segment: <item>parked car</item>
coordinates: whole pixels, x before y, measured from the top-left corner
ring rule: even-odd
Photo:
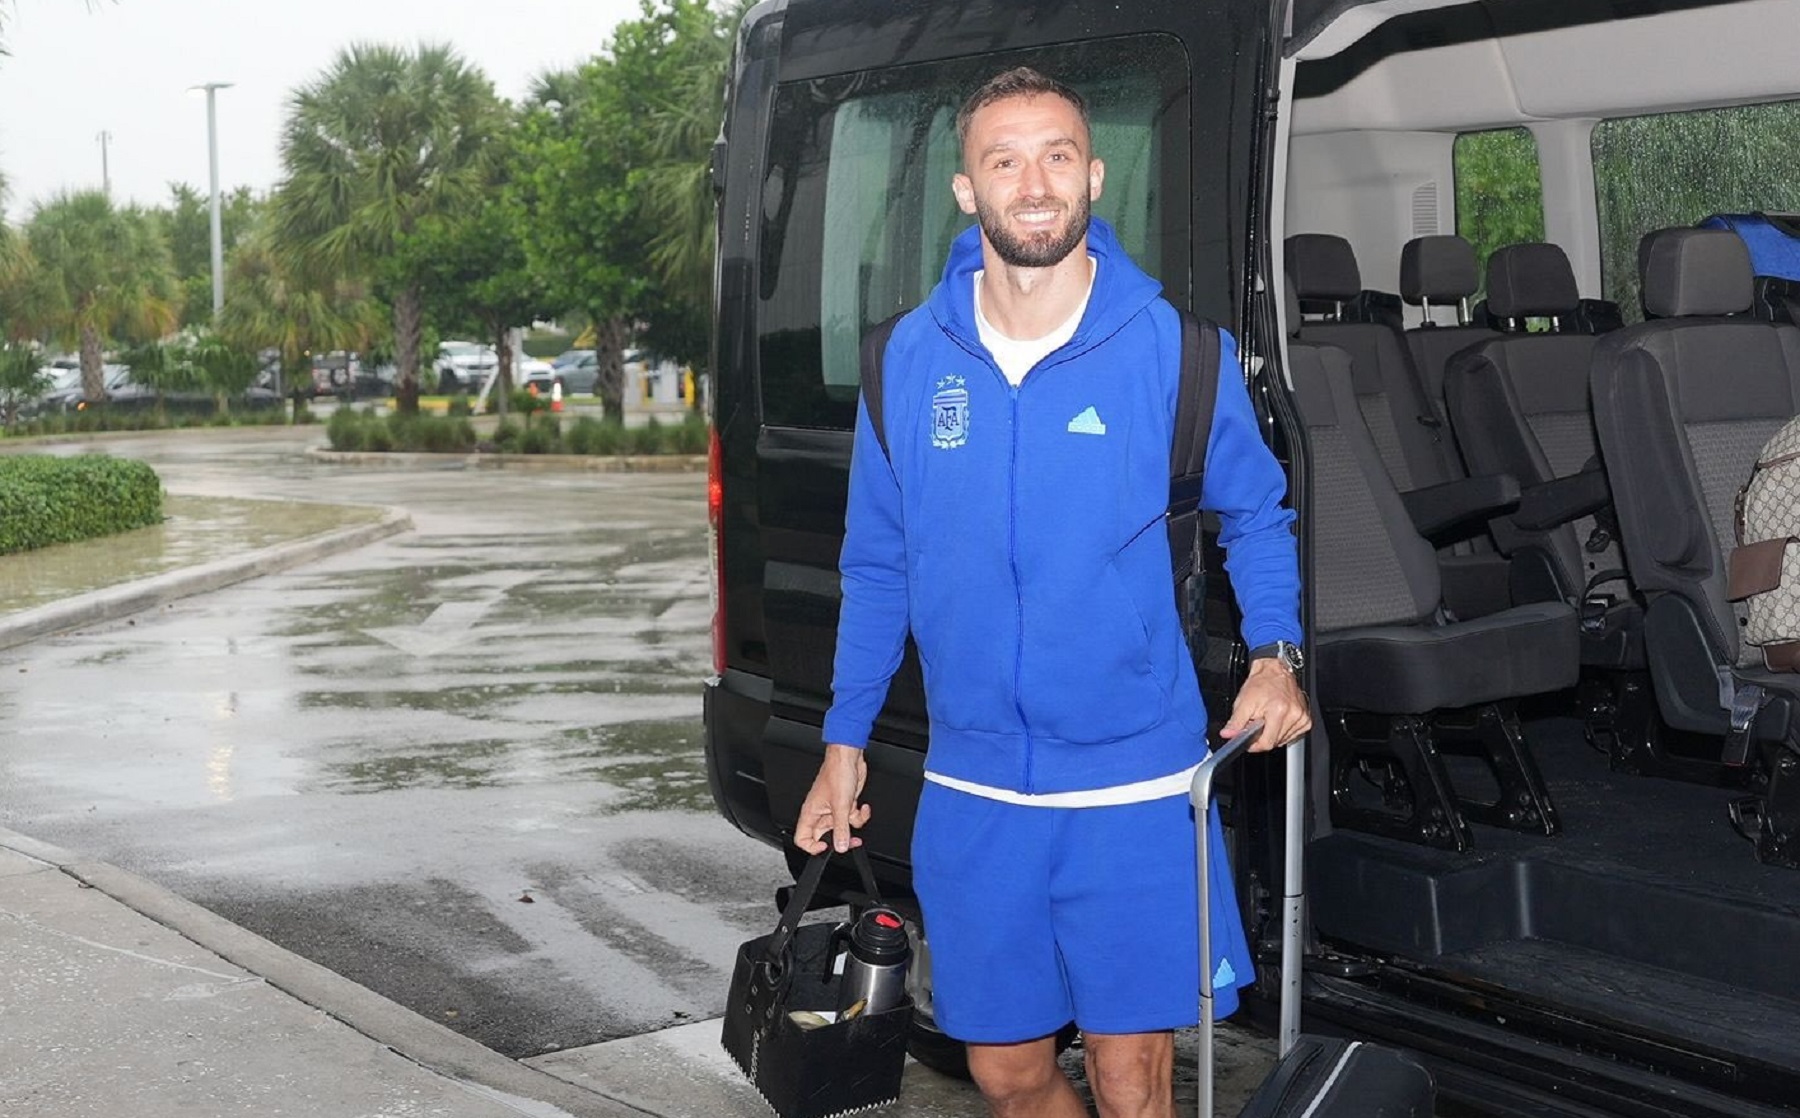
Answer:
[[[358,354],[341,351],[313,355],[311,361],[311,393],[314,397],[332,395],[341,395],[351,392],[359,379],[364,376],[362,361]]]
[[[438,357],[434,367],[438,377],[438,391],[445,394],[478,392],[485,380],[498,366],[498,356],[492,347],[466,341],[447,341],[441,344]]]
[[[80,410],[85,402],[85,393],[79,366],[67,367],[56,365],[52,389],[21,409],[21,415],[25,417],[60,414]],[[129,382],[129,369],[124,365],[108,364],[102,368],[102,385],[109,399]]]
[[[565,395],[593,395],[596,389],[599,373],[597,354],[592,350],[568,351],[558,359],[559,363],[549,368],[532,372],[520,378],[521,387],[537,389],[541,393],[548,393],[556,382],[561,381]]]
[[[1031,64],[1086,93],[1106,188],[1093,207],[1171,300],[1232,329],[1270,444],[1289,466],[1307,587],[1308,689],[1319,711],[1307,748],[1305,903],[1281,863],[1283,757],[1244,761],[1227,807],[1240,903],[1253,946],[1279,943],[1283,920],[1306,922],[1305,1025],[1413,1049],[1437,1076],[1443,1114],[1546,1118],[1793,1118],[1800,1113],[1800,685],[1743,646],[1724,588],[1733,501],[1763,443],[1800,405],[1800,349],[1782,304],[1720,232],[1685,229],[1710,214],[1793,209],[1792,135],[1800,55],[1777,45],[1797,5],[1760,0],[1529,3],[1494,0],[1256,0],[874,5],[764,0],[739,33],[722,143],[719,245],[710,510],[715,582],[714,675],[705,688],[707,776],[722,816],[800,865],[789,835],[823,753],[839,592],[837,573],[863,334],[927,296],[952,238],[968,227],[947,186],[960,158],[952,119],[964,92],[1003,68]],[[866,847],[885,900],[909,907],[911,830],[931,724],[923,666],[908,645],[868,748]],[[1229,708],[1244,657],[1215,549],[1201,687],[1215,720]],[[1491,493],[1453,546],[1419,503],[1436,485]],[[1272,1029],[1273,969],[1264,958],[1247,1017]],[[931,1036],[929,964],[919,960],[919,1036]],[[1481,459],[1522,447],[1520,473],[1477,471]],[[888,417],[889,436],[930,440],[930,422]],[[944,1065],[955,1046],[926,1040],[920,1059]],[[830,895],[854,898],[855,874],[833,874]],[[1583,500],[1543,507],[1569,481]],[[1498,595],[1469,593],[1495,572]]]

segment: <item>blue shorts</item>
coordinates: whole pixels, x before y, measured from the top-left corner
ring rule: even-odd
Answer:
[[[1059,808],[1013,805],[927,782],[924,786],[913,835],[914,882],[930,951],[935,1022],[946,1034],[969,1043],[1010,1043],[1050,1035],[1072,1020],[1084,1031],[1109,1034],[1154,1032],[1193,1025],[1200,1017],[1194,815],[1185,795],[1112,807]],[[1211,830],[1213,942],[1217,1014],[1222,1017],[1237,1008],[1237,987],[1253,981],[1253,971],[1216,816]]]

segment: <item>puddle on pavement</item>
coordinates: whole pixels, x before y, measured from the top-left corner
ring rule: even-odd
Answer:
[[[587,779],[617,791],[602,807],[606,813],[671,810],[705,812],[713,809],[703,761],[703,728],[698,719],[644,721],[572,730],[525,742],[488,739],[437,742],[427,747],[374,755],[364,746],[355,759],[324,766],[323,789],[349,793],[372,793],[419,789],[468,789],[506,787]]]
[[[373,507],[167,495],[164,523],[113,536],[0,557],[0,614],[23,610],[106,587],[379,519],[384,512]]]

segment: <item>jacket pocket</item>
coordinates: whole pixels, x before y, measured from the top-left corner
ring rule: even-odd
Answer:
[[[1141,733],[1166,718],[1168,695],[1155,667],[1150,629],[1138,608],[1114,559],[1107,559],[1083,592],[1027,605],[1020,692],[1022,707],[1031,733],[1073,743],[1101,743]]]
[[[950,729],[1013,733],[1019,729],[1018,710],[1014,697],[1016,619],[1011,594],[992,587],[969,587],[955,572],[955,563],[938,564],[946,569],[933,571],[922,556],[918,564],[922,577],[914,580],[911,596],[912,632],[923,670],[928,711],[933,722]]]

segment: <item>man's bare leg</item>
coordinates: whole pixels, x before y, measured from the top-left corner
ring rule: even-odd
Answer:
[[[1012,1044],[971,1044],[967,1046],[970,1071],[994,1118],[1087,1118],[1087,1112],[1078,1095],[1057,1063],[1056,1037],[1052,1035],[1034,1040]]]
[[[1137,1034],[1083,1034],[1088,1077],[1100,1118],[1173,1118],[1174,1110],[1172,1078],[1174,1044],[1172,1031]]]

